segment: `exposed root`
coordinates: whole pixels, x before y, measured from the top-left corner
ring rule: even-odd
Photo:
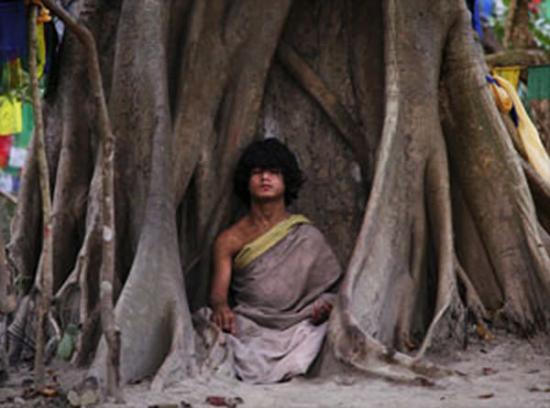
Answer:
[[[465,290],[465,302],[468,308],[474,315],[476,319],[480,323],[489,318],[487,311],[476,290],[470,279],[467,275],[455,256],[455,269],[457,276],[461,282],[464,286]]]
[[[278,45],[277,54],[278,59],[309,95],[311,95],[322,108],[343,137],[346,142],[356,157],[357,163],[370,163],[373,159],[372,154],[372,149],[368,148],[365,138],[359,132],[359,126],[351,116],[341,102],[336,94],[332,92],[320,77],[315,72],[299,55],[291,46],[283,42]],[[365,181],[372,177],[364,177]]]
[[[178,308],[176,306],[172,313],[173,325],[172,342],[168,353],[162,365],[156,374],[151,386],[153,390],[159,391],[197,373],[196,361],[194,341],[193,326],[189,319],[185,318],[186,315],[177,312]],[[193,347],[188,347],[190,343]]]

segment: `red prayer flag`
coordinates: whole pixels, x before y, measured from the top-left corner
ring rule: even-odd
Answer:
[[[0,136],[0,168],[4,168],[8,165],[10,152],[11,151],[12,141],[12,137],[13,136],[10,135],[6,136]]]

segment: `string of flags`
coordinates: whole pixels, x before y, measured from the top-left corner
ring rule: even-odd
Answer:
[[[25,163],[34,125],[33,112],[30,95],[30,82],[28,58],[28,1],[18,0],[2,0],[0,4],[0,190],[15,195],[19,190],[21,173]],[[57,34],[48,10],[41,6],[36,24],[38,41],[37,54],[37,71],[41,93],[44,94],[57,45]],[[32,0],[33,4],[41,5],[40,1]]]

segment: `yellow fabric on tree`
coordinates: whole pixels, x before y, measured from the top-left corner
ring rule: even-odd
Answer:
[[[531,121],[523,106],[515,87],[508,80],[495,75],[495,79],[502,88],[504,88],[512,100],[518,116],[519,121],[518,126],[518,133],[525,150],[525,153],[529,162],[537,172],[546,182],[550,183],[550,159],[540,139],[537,129]]]
[[[497,106],[500,111],[504,113],[509,113],[513,106],[512,100],[506,91],[501,87],[494,83],[490,83],[490,87]]]
[[[493,76],[499,76],[505,79],[511,83],[516,90],[518,88],[520,75],[521,71],[521,66],[508,66],[506,67],[495,67],[492,71]]]
[[[0,96],[0,135],[9,135],[19,133],[22,131],[22,103],[17,99],[13,98],[9,98],[5,96]]]
[[[40,23],[37,26],[37,78],[41,78],[43,75],[46,62],[46,44],[45,37],[44,24]]]
[[[268,231],[248,244],[243,247],[236,256],[234,262],[236,268],[241,269],[245,267],[280,241],[292,230],[295,225],[302,224],[311,224],[311,221],[302,215],[291,215],[291,216],[277,224]]]

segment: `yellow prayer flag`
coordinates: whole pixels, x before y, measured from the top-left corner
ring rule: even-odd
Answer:
[[[36,31],[37,37],[37,78],[41,78],[44,72],[46,61],[46,44],[45,37],[44,24],[37,24],[37,33]]]
[[[495,67],[492,71],[492,76],[499,76],[505,79],[513,85],[516,90],[518,87],[521,70],[521,66],[507,66],[505,67]]]
[[[22,105],[21,101],[15,98],[9,98],[5,96],[0,96],[0,135],[9,135],[19,133],[22,131]]]

